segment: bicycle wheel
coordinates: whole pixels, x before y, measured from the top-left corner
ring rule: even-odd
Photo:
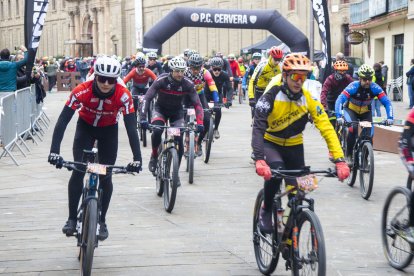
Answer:
[[[303,210],[300,214],[298,220],[298,228],[297,253],[294,254],[292,271],[293,275],[315,275],[322,276],[326,275],[326,258],[325,245],[322,227],[318,218],[315,213],[309,210]]]
[[[239,90],[238,95],[239,104],[242,104],[243,102],[243,91],[241,90]]]
[[[156,179],[156,193],[160,198],[163,194],[164,188],[164,180],[163,169],[165,165],[163,162],[163,156],[161,152],[162,152],[162,144],[164,143],[161,143],[158,149],[158,154],[159,158],[158,159],[158,164],[157,166],[155,175]]]
[[[360,189],[361,195],[364,199],[368,200],[372,192],[374,177],[374,155],[373,151],[372,144],[368,142],[364,142],[361,148],[359,164],[360,176],[359,174],[360,182]]]
[[[260,232],[259,225],[259,215],[264,199],[264,191],[265,190],[261,189],[257,196],[255,203],[254,209],[253,226],[253,243],[256,261],[260,272],[266,275],[271,274],[275,269],[277,265],[279,257],[279,251],[276,250],[274,238],[274,234],[264,234]]]
[[[143,147],[147,147],[147,140],[146,129],[141,129],[141,138],[143,145]]]
[[[166,152],[167,156],[164,169],[164,177],[165,175],[164,182],[164,207],[166,211],[170,213],[173,210],[176,198],[177,189],[177,185],[179,180],[178,169],[179,171],[179,165],[178,156],[177,152],[175,148],[171,148]]]
[[[209,126],[209,130],[207,136],[206,138],[205,136],[205,149],[204,162],[207,163],[208,163],[210,156],[212,143],[214,138],[213,139],[214,129],[214,122],[213,115],[210,119]]]
[[[409,216],[409,211],[411,203],[411,192],[407,189],[403,187],[395,187],[387,197],[383,209],[381,227],[383,247],[384,253],[390,265],[398,270],[402,270],[410,264],[413,258],[413,246],[408,243],[401,235],[402,231],[408,226]]]
[[[82,239],[80,251],[81,275],[89,276],[91,273],[93,260],[94,250],[96,246],[97,242],[97,235],[96,237],[98,218],[98,214],[97,201],[94,199],[89,200],[84,213],[84,217],[82,229]]]
[[[189,179],[189,183],[191,184],[193,183],[194,171],[194,163],[195,153],[194,146],[195,148],[194,141],[194,132],[190,132],[189,137],[189,144],[188,161],[188,165]]]

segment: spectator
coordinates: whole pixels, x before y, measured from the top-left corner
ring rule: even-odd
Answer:
[[[384,86],[384,78],[382,74],[381,68],[381,64],[379,63],[375,63],[373,67],[374,71],[374,73],[373,82],[374,82],[380,86],[383,90],[384,91],[386,90]],[[372,102],[372,114],[373,118],[375,115],[375,113],[377,117],[381,117],[381,105],[379,100],[378,97],[374,97],[374,99]]]
[[[385,89],[387,87],[388,73],[388,66],[384,64],[384,61],[380,61],[379,64],[381,65],[381,69],[382,75],[384,78],[384,85]],[[386,92],[386,90],[383,91]]]
[[[408,91],[409,99],[409,109],[412,109],[414,105],[414,96],[413,91],[414,73],[414,59],[411,59],[410,68],[408,72],[406,72],[407,80]]]
[[[86,80],[87,75],[90,69],[90,67],[87,58],[82,58],[84,59],[80,62],[79,63],[79,67],[78,65],[77,69],[80,73],[80,77],[82,82],[85,82]]]
[[[65,71],[68,72],[76,72],[76,67],[75,63],[73,59],[68,59],[65,65]]]
[[[22,45],[19,49],[24,52],[24,58],[17,62],[10,62],[10,51],[6,48],[0,51],[0,92],[5,91],[15,91],[17,88],[17,70],[26,64],[28,54],[26,47]]]
[[[32,70],[31,79],[31,83],[35,84],[36,98],[36,103],[38,104],[43,101],[43,100],[46,96],[45,90],[43,84],[43,83],[45,76],[43,70],[42,71],[43,68],[41,64],[35,64],[35,65]]]
[[[47,68],[47,75],[49,86],[49,93],[51,93],[52,89],[56,84],[57,77],[57,73],[59,68],[59,65],[54,58],[50,58],[50,62],[48,67]]]
[[[17,72],[17,85],[16,89],[19,90],[29,86],[30,84],[27,77],[26,72],[26,66],[24,65],[18,69]],[[15,60],[17,62],[24,59],[24,56],[21,54],[17,54]]]

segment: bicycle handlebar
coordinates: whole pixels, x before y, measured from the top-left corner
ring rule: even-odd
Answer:
[[[62,163],[62,167],[64,167],[70,171],[74,170],[76,171],[83,172],[87,172],[87,169],[88,163],[81,162],[75,161],[63,161]],[[106,170],[107,174],[108,173],[108,169],[112,169],[109,174],[134,174],[134,173],[127,170],[127,167],[123,166],[109,165],[99,164],[105,166]],[[83,166],[84,169],[81,169],[76,166],[77,165]]]
[[[303,169],[293,170],[291,170],[271,169],[272,175],[272,177],[289,177],[302,176],[310,174],[322,174],[327,177],[337,177],[336,170],[332,168],[322,169],[315,169],[313,170],[309,167],[304,167]]]

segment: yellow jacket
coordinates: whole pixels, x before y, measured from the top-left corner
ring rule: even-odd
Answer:
[[[250,79],[248,89],[248,95],[249,99],[254,98],[256,90],[261,93],[262,93],[273,77],[281,73],[281,69],[279,65],[273,64],[272,57],[270,55],[269,59],[258,64],[254,71],[252,76]]]

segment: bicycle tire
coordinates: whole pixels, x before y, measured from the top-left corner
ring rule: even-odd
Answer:
[[[209,130],[206,138],[205,139],[205,148],[204,163],[208,163],[210,157],[212,144],[214,137],[213,138],[214,132],[214,122],[213,117],[210,117],[209,128]]]
[[[141,138],[143,145],[143,147],[147,147],[147,140],[146,129],[141,129]]]
[[[324,236],[321,224],[316,214],[309,210],[303,210],[298,217],[298,238],[297,242],[298,256],[294,256],[293,260],[292,273],[294,275],[311,275],[326,276],[326,256]],[[304,250],[309,250],[311,251],[304,254]],[[302,247],[303,243],[306,245]],[[309,228],[307,226],[309,222]]]
[[[164,206],[165,210],[169,213],[173,210],[175,203],[176,199],[177,187],[179,179],[178,170],[179,172],[179,165],[178,156],[177,152],[175,148],[171,148],[164,154],[167,154],[164,170],[164,174],[165,178],[163,182],[164,182]]]
[[[254,208],[253,225],[253,243],[256,262],[261,273],[268,275],[272,273],[276,268],[279,258],[280,253],[277,251],[274,243],[275,239],[273,234],[267,234],[264,236],[260,233],[259,224],[259,215],[264,199],[264,189],[261,189],[258,194],[256,199]],[[269,239],[271,240],[271,244],[269,244]],[[266,246],[266,249],[262,248]]]
[[[402,270],[410,264],[414,256],[413,250],[413,246],[408,243],[398,232],[402,230],[408,223],[409,217],[409,207],[411,204],[411,198],[412,194],[411,191],[404,187],[395,187],[386,198],[382,214],[381,228],[383,248],[384,253],[390,265],[395,269]],[[390,206],[394,202],[398,203],[397,207]],[[404,258],[402,257],[402,253],[406,253]],[[388,216],[391,212],[394,215]],[[397,253],[395,257],[393,253]],[[400,246],[406,248],[399,248]]]
[[[188,161],[188,165],[189,179],[189,183],[191,184],[193,183],[194,173],[194,164],[195,152],[194,148],[195,148],[194,142],[195,140],[194,136],[194,132],[190,132],[189,137],[189,144]]]
[[[239,104],[242,104],[243,102],[243,91],[241,90],[239,90],[238,95]]]
[[[84,218],[82,228],[82,235],[80,256],[81,270],[81,275],[87,276],[91,275],[93,259],[94,252],[97,242],[97,235],[96,237],[98,218],[98,212],[97,201],[94,199],[90,199],[84,211]]]
[[[364,142],[361,148],[361,156],[359,164],[359,168],[360,172],[359,176],[360,180],[360,190],[362,198],[368,200],[372,192],[374,179],[374,154],[372,144],[368,142]],[[365,178],[368,177],[368,179]]]

